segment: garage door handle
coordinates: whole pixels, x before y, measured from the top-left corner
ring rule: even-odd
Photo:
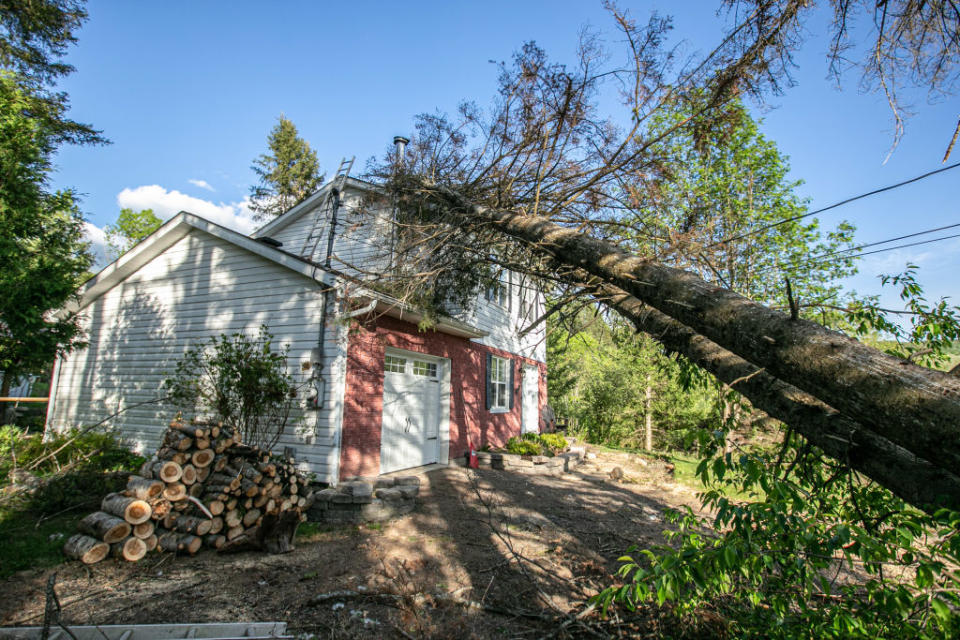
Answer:
[[[427,440],[437,440],[438,438],[438,436],[431,436],[433,437],[428,437]]]

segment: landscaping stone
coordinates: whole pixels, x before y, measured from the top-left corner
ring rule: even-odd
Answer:
[[[378,489],[375,496],[385,501],[399,501],[404,497],[399,487]]]
[[[365,522],[380,522],[409,513],[415,509],[421,478],[414,476],[381,478],[352,478],[336,487],[326,488],[314,494],[316,499],[308,514],[310,520],[332,524],[361,524]]]
[[[417,496],[419,491],[419,487],[414,486],[410,485],[401,485],[396,488],[404,499],[411,499]]]

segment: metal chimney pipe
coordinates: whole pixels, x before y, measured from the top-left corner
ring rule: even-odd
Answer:
[[[394,136],[393,142],[396,148],[397,160],[400,164],[404,161],[406,145],[411,141],[407,138],[402,136]]]

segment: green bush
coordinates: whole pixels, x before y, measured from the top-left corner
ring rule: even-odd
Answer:
[[[509,439],[506,444],[506,450],[510,453],[518,455],[542,455],[542,448],[540,444],[536,442],[514,436]]]
[[[539,442],[546,448],[550,450],[553,455],[556,455],[562,452],[567,448],[569,444],[565,437],[562,434],[554,433],[539,434]]]
[[[287,367],[289,344],[276,351],[273,336],[266,325],[262,325],[255,337],[239,332],[210,338],[208,342],[193,345],[177,364],[173,375],[164,381],[164,385],[174,402],[185,411],[214,415],[241,434],[243,442],[267,450],[272,449],[290,422],[297,402],[297,386]]]
[[[69,466],[71,471],[100,473],[109,471],[132,470],[143,463],[143,458],[131,452],[115,439],[112,435],[100,432],[88,432],[78,436],[76,431],[65,432],[54,436],[44,442],[42,434],[28,432],[17,426],[7,425],[0,427],[0,483],[6,482],[10,473],[14,468],[28,470],[34,475],[42,477],[57,473]],[[36,468],[30,468],[39,461]]]
[[[562,434],[542,434],[527,432],[510,438],[507,443],[505,449],[510,453],[521,455],[543,455],[553,457],[567,448],[568,442]]]

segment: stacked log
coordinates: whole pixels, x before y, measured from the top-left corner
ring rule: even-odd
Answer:
[[[195,420],[190,423],[177,419],[172,421],[155,456],[128,478],[125,492],[105,495],[99,510],[83,518],[77,526],[80,533],[70,538],[64,548],[66,556],[91,564],[110,556],[136,562],[151,551],[196,554],[203,546],[221,551],[257,549],[280,553],[292,550],[294,532],[314,500],[306,481],[298,472],[292,449],[279,456],[244,444],[233,430],[219,423]]]

